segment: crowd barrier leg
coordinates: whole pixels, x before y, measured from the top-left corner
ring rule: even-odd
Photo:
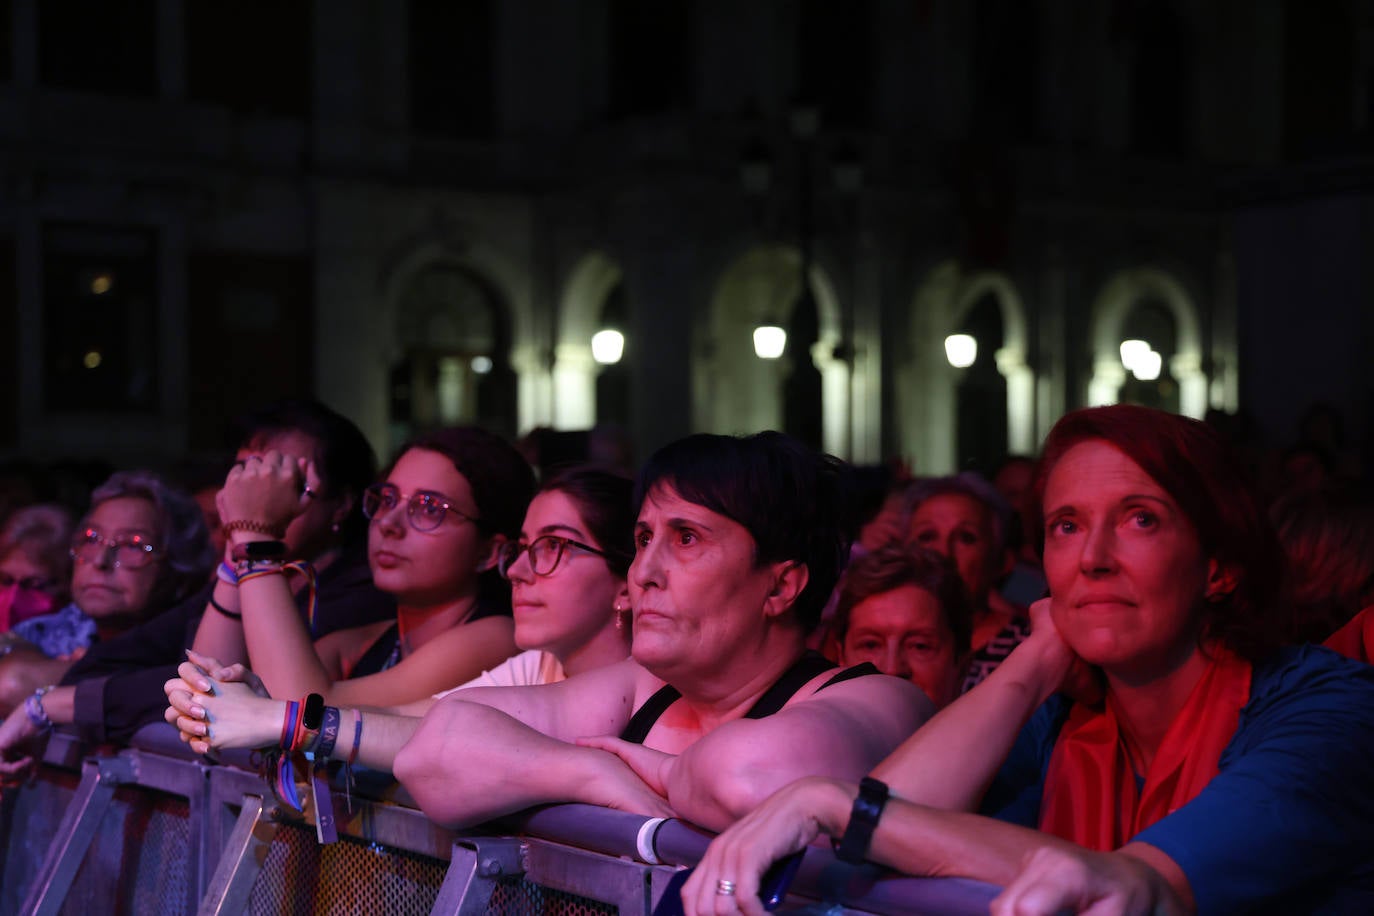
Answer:
[[[250,894],[279,825],[273,817],[273,807],[265,804],[260,796],[244,795],[240,812],[233,829],[221,852],[219,860],[198,911],[201,916],[222,916],[226,914],[240,914],[245,911]]]
[[[529,847],[521,840],[505,838],[470,838],[453,845],[451,862],[432,910],[433,916],[485,916],[489,902],[500,878],[518,877],[524,874]]]
[[[115,787],[134,779],[132,767],[127,760],[117,756],[85,760],[82,769],[82,778],[72,802],[66,811],[21,910],[23,916],[54,916],[59,912],[78,869],[114,796]]]

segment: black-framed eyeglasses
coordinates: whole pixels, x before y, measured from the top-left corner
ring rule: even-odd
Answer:
[[[159,551],[147,538],[140,534],[123,535],[107,539],[98,529],[88,528],[78,534],[73,540],[70,555],[78,563],[97,564],[113,556],[112,565],[117,568],[137,569],[145,567],[154,561]]]
[[[0,588],[8,588],[17,585],[21,590],[34,591],[48,591],[54,589],[58,584],[57,580],[50,577],[40,576],[30,576],[19,578],[0,570]]]
[[[393,484],[374,484],[364,491],[362,505],[363,515],[372,520],[390,512],[404,502],[409,523],[415,530],[423,532],[433,531],[441,525],[448,514],[452,513],[461,519],[477,524],[480,520],[452,506],[443,495],[431,491],[419,490],[405,497]]]
[[[497,566],[502,576],[509,578],[509,571],[521,554],[528,552],[531,571],[537,576],[547,576],[553,573],[558,566],[566,548],[571,547],[605,558],[607,554],[602,550],[569,538],[553,535],[543,535],[528,543],[508,542],[501,547]]]

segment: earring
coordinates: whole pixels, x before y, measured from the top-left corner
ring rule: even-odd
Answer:
[[[341,524],[338,522],[334,522],[331,526],[331,531],[336,534],[341,531]]]

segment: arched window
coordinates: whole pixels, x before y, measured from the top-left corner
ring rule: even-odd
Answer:
[[[510,332],[505,310],[493,290],[479,276],[459,266],[437,265],[418,272],[405,287],[399,299],[397,338],[401,353],[390,371],[391,443],[393,450],[411,436],[438,427],[457,424],[475,424],[511,438],[516,434],[516,375],[509,362]]]

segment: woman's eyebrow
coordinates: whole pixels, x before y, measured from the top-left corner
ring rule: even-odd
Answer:
[[[575,527],[559,523],[547,525],[539,529],[536,536],[540,536],[562,532],[568,533],[577,537],[586,537],[585,533]]]

